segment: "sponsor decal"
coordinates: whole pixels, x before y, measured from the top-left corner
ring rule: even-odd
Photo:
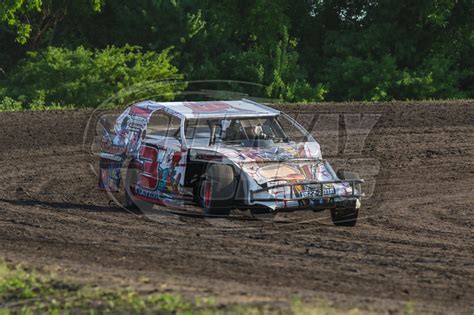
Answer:
[[[154,109],[139,107],[141,106],[132,106],[129,113],[130,116],[133,116],[144,117],[146,120],[150,114],[154,111]]]
[[[222,112],[225,116],[225,113],[235,113],[250,114],[254,114],[258,112],[248,109],[244,107],[241,108],[233,106],[227,102],[217,101],[215,102],[183,102],[184,106],[192,110],[192,112],[197,114],[201,113],[205,114],[206,113],[218,113]]]
[[[209,154],[197,153],[193,159],[195,161],[222,161],[222,156],[214,154]]]
[[[189,108],[194,112],[192,113],[205,113],[220,112],[225,111],[233,107],[229,104],[224,102],[184,102],[183,105]]]
[[[127,124],[130,131],[140,131],[146,127],[148,123],[148,118],[144,117],[135,116],[131,116],[130,119]]]
[[[159,192],[146,190],[141,188],[138,186],[136,187],[135,188],[135,194],[146,198],[156,200],[160,200],[161,196],[161,193]]]

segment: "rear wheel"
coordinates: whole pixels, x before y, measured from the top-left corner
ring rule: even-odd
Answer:
[[[357,222],[360,205],[360,200],[358,199],[349,202],[346,207],[340,208],[331,209],[331,218],[333,223],[337,226],[355,226]],[[357,173],[341,170],[337,172],[338,178],[342,180],[356,180],[361,179]]]
[[[204,210],[204,214],[207,215],[228,216],[229,215],[234,203],[234,196],[236,188],[236,182],[233,170],[229,165],[219,164],[210,164],[207,170],[206,178],[199,183],[199,200]]]

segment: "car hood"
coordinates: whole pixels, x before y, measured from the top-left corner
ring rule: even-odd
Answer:
[[[279,143],[269,147],[247,147],[235,146],[215,147],[211,149],[220,156],[230,161],[252,178],[260,185],[270,182],[287,181],[300,181],[311,180],[326,181],[335,179],[322,161],[320,147],[317,142],[291,142],[289,143]]]

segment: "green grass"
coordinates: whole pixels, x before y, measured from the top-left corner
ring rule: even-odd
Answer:
[[[23,315],[38,314],[118,314],[196,314],[203,315],[226,314],[256,314],[327,315],[348,314],[352,315],[361,314],[357,309],[349,312],[341,312],[332,308],[321,306],[316,307],[308,306],[296,298],[287,309],[273,309],[267,304],[252,305],[238,304],[224,305],[216,303],[215,299],[211,297],[198,297],[191,301],[175,294],[149,293],[141,293],[131,289],[110,289],[94,288],[61,280],[50,274],[39,274],[19,266],[10,266],[0,260],[0,315],[6,315],[19,314]],[[409,305],[405,314],[413,314],[413,305]]]
[[[132,290],[123,289],[117,290],[107,290],[83,286],[58,280],[50,275],[47,276],[28,271],[21,267],[11,267],[0,261],[0,315],[19,314],[30,314],[45,313],[52,314],[75,313],[86,314],[123,312],[130,313],[190,313],[193,309],[198,309],[198,303],[189,303],[179,296],[170,294],[140,294]],[[208,305],[200,301],[201,305]]]

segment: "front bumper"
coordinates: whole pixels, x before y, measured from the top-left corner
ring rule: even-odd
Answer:
[[[339,208],[352,207],[356,205],[360,205],[360,200],[363,196],[361,190],[362,178],[355,180],[310,181],[303,181],[273,185],[250,192],[250,204],[258,206],[265,206],[269,208],[273,211],[293,211],[303,209],[309,209],[317,211],[332,208]]]

